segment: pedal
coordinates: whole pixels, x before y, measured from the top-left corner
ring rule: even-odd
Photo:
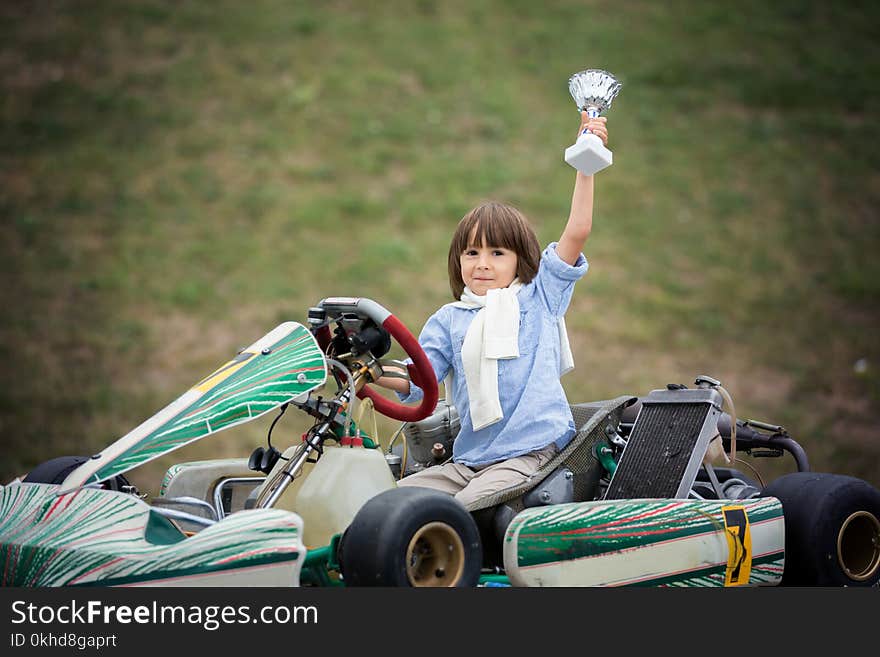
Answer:
[[[657,498],[686,499],[695,480],[711,439],[718,434],[717,424],[723,402],[721,395],[712,388],[694,389],[671,389],[653,390],[644,400],[629,437],[603,499],[640,499]]]

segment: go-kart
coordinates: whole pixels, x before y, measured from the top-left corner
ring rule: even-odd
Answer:
[[[97,455],[56,457],[0,488],[0,570],[4,586],[256,586],[876,586],[880,580],[880,491],[863,480],[843,475],[811,472],[805,451],[783,427],[760,421],[737,419],[730,396],[717,380],[701,374],[690,387],[673,383],[647,393],[571,405],[577,433],[570,443],[525,483],[495,493],[466,508],[451,495],[396,483],[402,477],[450,458],[460,418],[454,406],[442,398],[432,366],[411,332],[383,306],[366,298],[329,297],[309,309],[307,323],[284,322]],[[247,457],[179,463],[168,468],[157,496],[147,502],[124,473],[183,446],[275,411],[266,442]],[[792,458],[798,470],[765,484],[756,469],[745,475],[736,454]],[[370,387],[381,376],[404,376],[424,390],[419,406],[397,404]],[[276,448],[272,430],[291,405],[315,420],[308,430]],[[376,429],[366,431],[365,414],[370,409],[402,423],[382,448]],[[393,338],[403,348],[408,361],[386,359]]]

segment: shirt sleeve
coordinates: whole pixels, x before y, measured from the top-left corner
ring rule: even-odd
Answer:
[[[439,385],[446,377],[452,364],[452,345],[449,328],[449,314],[445,308],[441,308],[428,319],[419,336],[418,341],[431,363]],[[402,403],[419,402],[423,397],[423,390],[410,381],[410,393],[407,395],[397,392],[398,397]],[[405,362],[412,363],[412,359],[408,358]]]
[[[557,242],[552,242],[544,249],[535,282],[537,292],[547,310],[554,316],[559,317],[564,315],[569,305],[572,295],[575,282],[585,275],[589,265],[583,253],[579,254],[578,258],[574,265],[569,265],[558,256],[556,249]]]

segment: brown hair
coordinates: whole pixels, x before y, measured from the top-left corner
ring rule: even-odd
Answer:
[[[473,234],[477,245],[484,243],[488,246],[506,248],[517,254],[517,270],[516,275],[522,284],[528,284],[537,274],[541,256],[541,249],[535,232],[528,220],[521,212],[512,206],[495,202],[486,202],[470,210],[460,221],[452,238],[448,255],[448,271],[450,287],[453,297],[458,300],[465,289],[461,271],[460,255],[470,246],[474,246],[470,239]]]

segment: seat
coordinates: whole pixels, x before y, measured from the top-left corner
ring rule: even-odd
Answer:
[[[599,441],[605,439],[617,429],[622,412],[638,400],[636,396],[621,396],[614,399],[571,405],[572,412],[577,432],[567,446],[526,481],[475,501],[468,506],[468,511],[475,512],[505,504],[515,513],[527,506],[521,499],[551,475],[565,467],[571,474],[573,489],[573,501],[586,501],[594,498],[598,491],[598,485],[603,469],[593,453],[593,446]]]

